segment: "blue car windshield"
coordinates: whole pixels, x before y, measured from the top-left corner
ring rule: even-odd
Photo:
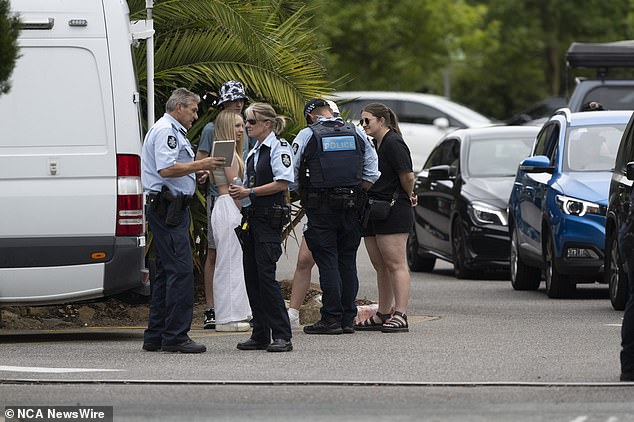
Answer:
[[[510,177],[515,176],[520,161],[529,155],[534,141],[533,137],[520,138],[472,139],[469,146],[468,154],[464,171],[471,177]]]
[[[616,154],[618,149],[621,137],[626,125],[593,125],[589,126],[574,127],[569,130],[564,153],[564,169],[570,171],[611,171],[614,166]]]

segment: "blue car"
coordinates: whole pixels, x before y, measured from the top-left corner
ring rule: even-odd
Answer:
[[[520,163],[509,201],[509,231],[511,248],[510,257],[511,283],[515,290],[537,290],[541,282],[543,270],[547,295],[552,298],[568,297],[574,293],[577,283],[603,281],[605,230],[608,193],[611,175],[621,137],[633,111],[598,111],[571,113],[568,109],[561,109],[548,120],[538,134],[531,155]]]

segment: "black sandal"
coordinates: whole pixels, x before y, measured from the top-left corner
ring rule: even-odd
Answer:
[[[360,323],[354,325],[354,329],[357,331],[381,331],[384,323],[390,319],[391,315],[389,314],[384,314],[377,311],[376,314],[365,320]],[[379,323],[377,323],[374,318],[375,315],[382,321]]]
[[[382,326],[381,330],[383,333],[394,332],[409,332],[407,317],[404,313],[398,311],[394,311],[392,315]]]

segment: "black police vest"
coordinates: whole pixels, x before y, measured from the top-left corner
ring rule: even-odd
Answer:
[[[247,161],[247,173],[248,187],[255,187],[265,185],[274,181],[273,177],[273,173],[270,161],[270,147],[263,144],[259,147],[259,153],[257,167],[254,169],[255,153],[250,156]],[[285,205],[285,192],[279,192],[272,195],[262,196],[257,196],[252,199],[252,206],[257,207],[269,207],[275,204]]]
[[[306,145],[303,155],[300,171],[300,189],[310,188],[317,189],[344,187],[354,187],[361,184],[365,149],[365,144],[363,140],[357,133],[354,125],[348,122],[344,123],[335,121],[323,121],[310,125],[313,135]]]

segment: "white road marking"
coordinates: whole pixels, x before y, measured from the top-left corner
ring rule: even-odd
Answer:
[[[588,416],[580,416],[570,421],[573,422],[585,422],[588,418]]]
[[[623,324],[618,324],[613,323],[609,324],[605,324],[605,326],[617,327],[621,327],[622,325]]]
[[[616,422],[618,421],[618,417],[612,416],[608,418],[606,422]]]
[[[43,373],[73,373],[96,372],[113,372],[124,371],[119,369],[110,369],[88,368],[57,368],[35,367],[7,366],[0,366],[0,371],[13,372]]]

